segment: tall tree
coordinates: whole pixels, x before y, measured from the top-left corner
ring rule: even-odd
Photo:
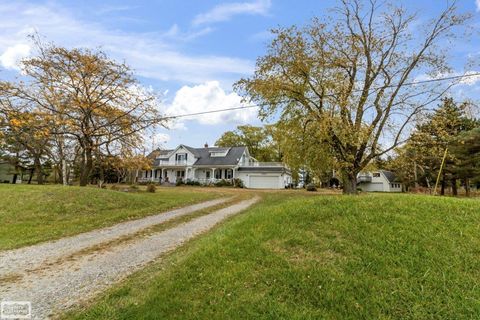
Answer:
[[[4,83],[0,88],[0,123],[2,126],[1,134],[3,138],[4,150],[9,153],[9,158],[17,170],[20,162],[29,159],[33,168],[32,173],[36,173],[38,184],[43,184],[44,180],[43,163],[46,159],[51,147],[51,134],[52,122],[49,114],[41,111],[37,105],[3,94],[9,87],[8,83]]]
[[[124,63],[119,63],[109,58],[104,52],[85,49],[68,49],[51,44],[45,44],[34,37],[37,48],[37,55],[22,62],[22,70],[28,81],[15,83],[8,94],[19,99],[35,103],[46,112],[51,113],[56,124],[54,128],[53,134],[75,139],[78,143],[80,155],[80,185],[85,186],[88,182],[98,153],[107,149],[119,148],[119,144],[126,145],[138,140],[141,132],[163,122],[157,107],[157,99],[152,93],[142,88],[134,77],[130,68]]]
[[[235,131],[228,131],[222,134],[222,135],[215,143],[216,146],[224,147],[237,146],[244,146],[248,147],[250,154],[259,161],[281,161],[281,155],[272,138],[272,130],[274,129],[268,126],[264,127],[259,127],[248,125],[237,126]]]
[[[333,172],[338,169],[333,151],[328,144],[319,144],[318,141],[321,137],[321,133],[315,125],[315,122],[307,118],[299,118],[286,121],[279,121],[276,125],[273,137],[282,152],[283,160],[290,168],[294,176],[301,172],[307,172],[318,181],[327,183],[333,176]]]
[[[426,121],[420,122],[416,127],[407,145],[408,152],[409,157],[415,161],[417,165],[427,172],[431,179],[436,178],[437,174],[440,169],[442,158],[446,149],[451,145],[453,140],[461,133],[473,129],[475,125],[475,121],[467,117],[466,112],[468,105],[467,103],[458,104],[451,98],[444,98],[438,108],[431,114],[426,117]],[[445,191],[447,180],[451,181],[452,189],[455,196],[456,194],[457,177],[452,170],[454,162],[456,161],[454,153],[447,153],[445,169],[442,172],[442,177],[441,194],[443,195]]]
[[[463,132],[452,139],[451,146],[451,152],[455,159],[452,170],[455,175],[463,180],[467,196],[470,196],[470,180],[475,178],[476,182],[480,182],[480,126],[469,131]]]
[[[403,8],[377,1],[343,0],[334,17],[317,18],[304,28],[292,27],[273,30],[275,36],[265,56],[258,58],[254,76],[236,82],[236,90],[246,98],[262,106],[260,114],[263,118],[278,114],[285,121],[301,117],[314,119],[315,124],[322,133],[318,143],[327,143],[335,152],[336,159],[342,168],[344,193],[356,193],[357,174],[374,159],[392,150],[401,143],[412,119],[445,92],[453,84],[444,82],[409,85],[420,73],[436,77],[449,71],[446,61],[445,48],[439,51],[438,45],[447,38],[451,39],[455,27],[464,25],[469,16],[457,14],[454,1],[443,10],[440,15],[422,28],[413,25],[417,23],[415,14],[408,14]]]

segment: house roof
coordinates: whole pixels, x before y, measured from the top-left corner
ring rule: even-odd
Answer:
[[[147,158],[154,159],[163,158],[167,158],[168,156],[173,150],[167,150],[155,149],[157,150],[153,150],[148,156],[147,154]]]
[[[232,147],[228,148],[222,147],[195,148],[185,145],[181,145],[195,156],[198,160],[192,165],[197,166],[219,166],[236,165],[245,151],[247,147]],[[161,154],[158,155],[155,161],[154,165],[157,166],[159,165],[159,161],[167,159],[172,152],[176,150],[161,150]],[[210,156],[212,152],[226,152],[226,155],[223,157],[219,156],[215,157]]]
[[[396,182],[397,177],[396,174],[390,171],[382,170],[380,170],[384,175],[390,183],[395,182]]]
[[[228,148],[211,147],[207,148],[197,148],[195,149],[198,160],[194,164],[195,166],[200,165],[236,165],[245,151],[246,147],[234,147]],[[211,157],[211,152],[227,152],[226,156],[222,157]]]

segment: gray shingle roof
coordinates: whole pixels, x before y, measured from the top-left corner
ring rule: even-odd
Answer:
[[[236,147],[226,148],[211,147],[207,148],[195,148],[196,155],[199,159],[194,163],[194,166],[213,165],[236,165],[239,161],[242,155],[245,151],[246,147]],[[225,157],[211,157],[210,154],[212,152],[220,152],[228,150],[228,152]]]
[[[147,158],[154,159],[156,160],[157,158],[164,159],[165,159],[169,156],[167,155],[173,151],[174,150],[165,150],[157,149],[153,151],[148,155],[147,154]]]
[[[195,166],[221,166],[236,165],[245,151],[246,147],[233,147],[229,148],[221,147],[195,148],[183,145],[183,146],[197,158],[198,158],[194,165]],[[155,160],[154,165],[158,167],[160,160],[166,160],[168,156],[173,150],[161,150],[160,153]],[[210,154],[212,152],[227,152],[226,156],[222,157],[211,157]]]
[[[380,170],[385,176],[390,183],[395,182],[396,182],[396,180],[397,176],[393,172],[384,170]]]

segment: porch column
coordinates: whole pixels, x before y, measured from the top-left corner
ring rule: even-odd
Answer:
[[[216,168],[212,168],[211,171],[212,169],[212,173],[211,180],[214,181],[215,177],[215,172]]]
[[[236,168],[233,168],[232,171],[232,179],[235,179],[236,177],[235,178]]]
[[[154,181],[154,169],[151,169],[151,174],[150,175],[151,179],[149,180]]]
[[[161,170],[161,180],[159,181],[164,182],[165,180],[165,170],[163,167]]]
[[[192,180],[196,180],[195,176],[196,168],[192,168],[191,171],[192,169]]]

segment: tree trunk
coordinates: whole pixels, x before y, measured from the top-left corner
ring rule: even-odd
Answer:
[[[100,175],[98,183],[98,187],[101,188],[102,188],[102,187],[105,182],[105,178],[104,169],[103,165],[100,165],[100,172],[99,176]]]
[[[30,173],[29,177],[28,184],[32,184],[31,183],[34,173],[34,169],[30,169]]]
[[[465,178],[464,182],[465,184],[465,188],[466,196],[469,197],[470,195],[470,183],[469,178]]]
[[[89,179],[93,166],[92,149],[90,145],[85,147],[83,157],[81,164],[80,182],[80,186],[85,186],[89,183]]]
[[[452,186],[452,195],[454,196],[458,196],[457,184],[457,180],[456,178],[452,178],[451,182]]]
[[[356,194],[357,192],[357,172],[354,170],[350,171],[348,171],[343,173],[342,177],[343,183],[343,193],[346,194]]]
[[[68,177],[66,160],[64,159],[62,159],[62,181],[64,186],[67,186],[68,184]]]
[[[37,157],[35,157],[34,160],[34,169],[36,173],[37,179],[37,184],[42,185],[44,184],[43,177],[43,175],[41,163],[39,158]]]
[[[15,172],[13,176],[12,184],[16,184],[18,176],[17,172],[16,174]]]

